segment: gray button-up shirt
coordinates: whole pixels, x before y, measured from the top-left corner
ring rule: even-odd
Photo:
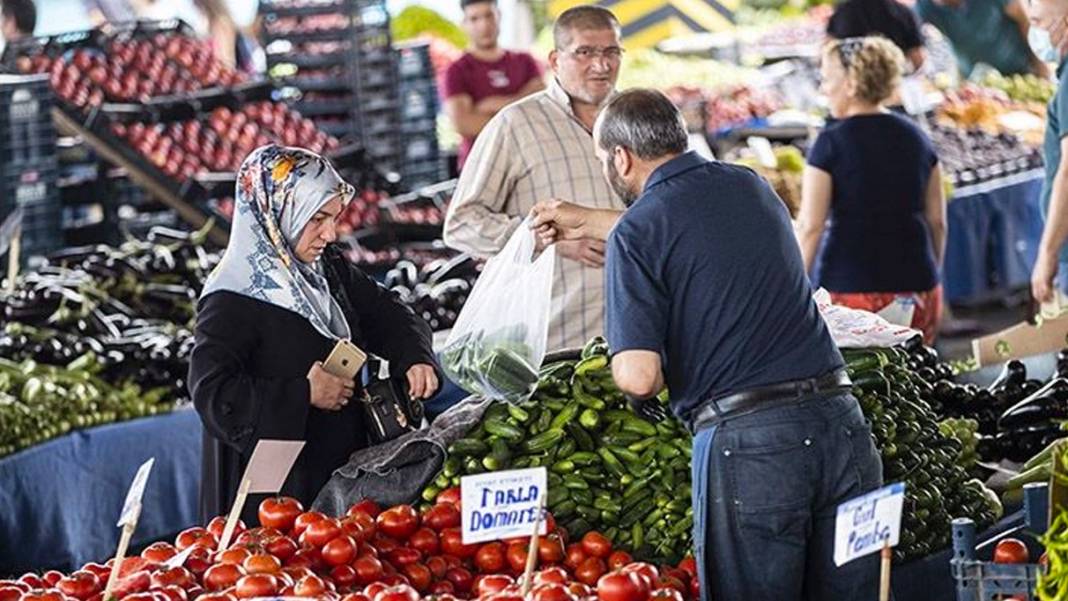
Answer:
[[[444,239],[448,246],[485,258],[497,253],[537,202],[556,198],[591,207],[622,210],[626,207],[607,184],[596,156],[592,134],[574,113],[569,96],[555,79],[547,89],[507,106],[492,119],[478,136],[458,183],[445,220]],[[547,348],[553,350],[582,346],[591,337],[603,334],[604,298],[603,269],[590,267],[557,255]]]

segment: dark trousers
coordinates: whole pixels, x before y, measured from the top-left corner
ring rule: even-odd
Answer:
[[[700,430],[694,437],[693,466],[694,537],[703,601],[845,601],[878,599],[878,553],[837,568],[832,560],[837,505],[881,486],[881,462],[868,426],[855,398],[848,393],[814,397],[786,406],[756,412]]]

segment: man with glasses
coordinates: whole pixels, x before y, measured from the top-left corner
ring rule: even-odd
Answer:
[[[536,203],[558,198],[589,208],[622,210],[624,206],[603,178],[594,150],[592,127],[602,107],[614,92],[622,55],[619,22],[609,10],[595,6],[579,6],[563,12],[553,27],[555,47],[549,57],[554,77],[547,89],[507,106],[489,122],[476,141],[457,186],[446,217],[444,239],[448,246],[482,257],[490,257],[499,251]],[[547,346],[551,349],[580,347],[590,338],[603,333],[604,297],[603,285],[604,245],[602,240],[580,239],[559,244]]]

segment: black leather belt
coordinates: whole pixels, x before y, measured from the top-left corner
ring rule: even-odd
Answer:
[[[819,377],[776,384],[754,388],[709,400],[692,412],[689,422],[691,433],[727,420],[758,411],[791,405],[805,400],[809,397],[848,390],[852,383],[845,369],[840,369]]]

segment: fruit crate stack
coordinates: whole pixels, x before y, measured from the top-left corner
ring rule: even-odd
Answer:
[[[308,3],[291,0],[275,0],[260,4],[270,75],[284,85],[300,89],[302,98],[293,105],[297,110],[314,120],[320,128],[348,142],[358,142],[367,150],[368,156],[386,170],[396,171],[400,151],[397,76],[390,31],[390,19],[383,0],[340,0]]]
[[[52,122],[51,111],[54,101],[47,76],[0,75],[0,223],[17,210],[21,208],[21,252],[24,259],[45,254],[62,246],[61,209],[56,188],[57,169],[56,148],[56,133]]]
[[[429,43],[424,41],[400,45],[396,48],[399,80],[402,144],[400,173],[404,187],[413,190],[438,183],[447,178],[437,136],[437,116],[439,108],[438,92],[435,74],[431,59]]]

